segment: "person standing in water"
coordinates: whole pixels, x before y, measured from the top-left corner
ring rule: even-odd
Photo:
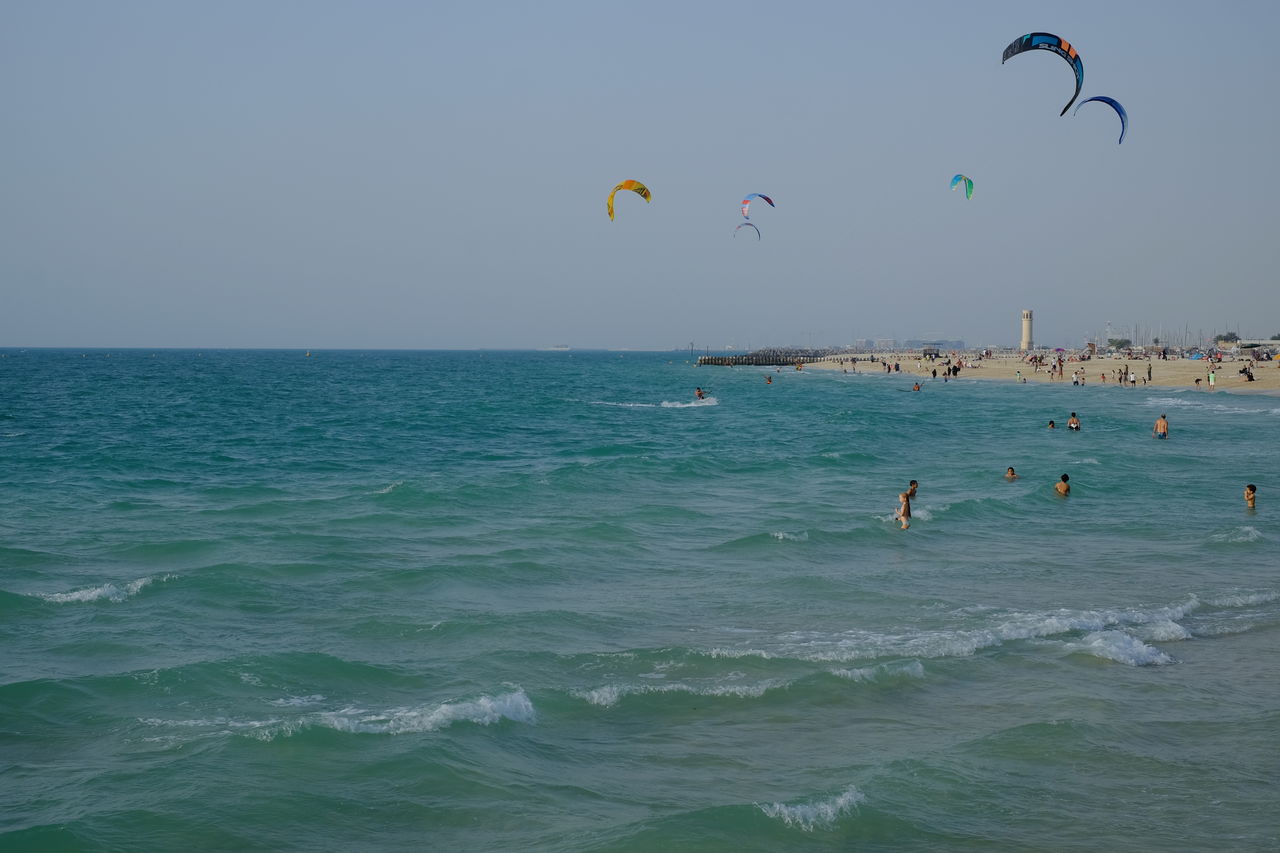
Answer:
[[[1007,469],[1005,476],[1006,479],[1011,481],[1016,479],[1020,476],[1016,474],[1014,467],[1010,466]]]
[[[1246,484],[1244,491],[1244,498],[1247,508],[1251,510],[1255,509],[1256,491],[1256,485],[1252,484]]]
[[[1067,429],[1074,431],[1078,431],[1082,428],[1080,422],[1075,412],[1072,412],[1067,423]]]
[[[1059,495],[1064,497],[1069,495],[1070,490],[1069,477],[1066,473],[1062,474],[1059,482],[1055,485],[1055,489]]]
[[[1166,414],[1162,413],[1156,420],[1153,426],[1153,437],[1160,439],[1167,439],[1169,430],[1169,426]]]
[[[899,494],[900,505],[894,516],[895,520],[901,521],[901,529],[905,530],[909,528],[911,515],[910,498],[909,492],[904,492]]]

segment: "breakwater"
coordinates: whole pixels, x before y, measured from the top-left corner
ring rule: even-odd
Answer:
[[[853,360],[860,357],[851,352],[828,349],[815,350],[811,349],[768,349],[743,354],[725,355],[705,355],[698,358],[697,365],[726,366],[744,365],[765,366],[791,365],[827,361]],[[869,356],[861,355],[861,360],[869,360]]]

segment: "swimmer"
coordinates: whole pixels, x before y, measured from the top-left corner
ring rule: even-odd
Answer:
[[[1256,485],[1252,484],[1246,484],[1244,491],[1244,499],[1248,509],[1255,509],[1256,489]]]
[[[1153,426],[1153,437],[1160,439],[1167,439],[1169,430],[1169,426],[1166,414],[1162,413],[1156,420]]]
[[[917,381],[913,386],[912,391],[916,391],[917,392],[921,390],[921,386]]]
[[[772,384],[772,377],[770,376],[766,376],[766,384]]]
[[[1081,428],[1081,424],[1075,412],[1072,412],[1068,421],[1067,426],[1068,430],[1079,431]]]
[[[1060,496],[1066,496],[1070,493],[1069,477],[1066,473],[1062,474],[1059,482],[1055,485],[1055,489]]]
[[[700,400],[705,398],[705,392],[698,386],[695,390],[695,394],[696,398]]]
[[[1011,481],[1019,478],[1019,475],[1017,475],[1014,468],[1011,466],[1008,467],[1005,475],[1004,475],[1006,479]]]
[[[1050,419],[1048,423],[1048,429],[1056,429],[1056,425],[1054,420]]]
[[[913,479],[909,483],[909,487],[907,491],[908,498],[915,498],[918,488],[918,481]]]
[[[901,521],[901,529],[905,530],[909,528],[911,514],[910,503],[910,497],[908,492],[899,493],[900,506],[895,513],[894,519]]]

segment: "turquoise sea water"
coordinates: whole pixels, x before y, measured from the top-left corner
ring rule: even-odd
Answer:
[[[692,367],[684,354],[551,352],[7,351],[0,371],[0,850],[1272,850],[1280,846],[1280,689],[1275,656],[1280,637],[1280,399],[1219,393],[937,380],[913,395],[904,376]],[[895,529],[896,496],[912,477],[921,481],[910,531]],[[1081,434],[1043,429],[1074,410],[1085,423]],[[1171,440],[1151,440],[1151,422],[1167,411]],[[1256,513],[1240,497],[1246,481],[1260,486]],[[1064,501],[1051,488],[1065,471],[1074,489]]]

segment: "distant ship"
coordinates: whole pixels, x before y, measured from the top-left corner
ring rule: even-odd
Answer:
[[[540,351],[568,351],[572,348],[569,345],[562,344],[553,346],[550,347],[540,348]]]

